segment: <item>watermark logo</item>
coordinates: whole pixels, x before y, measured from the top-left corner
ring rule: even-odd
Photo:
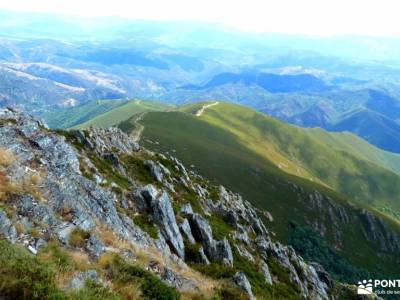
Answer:
[[[370,278],[370,280],[366,281],[368,280],[359,281],[358,283],[357,294],[362,295],[368,295],[373,293],[373,282]]]
[[[376,279],[375,280],[369,279],[370,280],[366,280],[358,281],[357,288],[357,294],[360,295],[369,295],[373,294],[380,295],[400,295],[400,280],[398,279],[384,279],[380,280]]]

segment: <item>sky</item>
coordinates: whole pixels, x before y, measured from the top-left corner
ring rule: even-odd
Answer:
[[[99,0],[95,1],[91,0],[0,0],[0,10],[5,10],[35,12],[47,12],[69,14],[84,16],[119,16],[133,19],[158,20],[183,20],[219,23],[245,31],[290,33],[323,36],[353,34],[375,36],[400,37],[400,22],[398,16],[400,9],[400,0],[394,0],[138,0],[115,0],[109,1]]]

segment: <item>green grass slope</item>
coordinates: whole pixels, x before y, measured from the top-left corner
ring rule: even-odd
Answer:
[[[305,134],[301,129],[287,125],[243,107],[222,103],[208,108],[199,118],[190,113],[197,111],[199,106],[187,106],[180,112],[153,112],[145,114],[140,122],[144,125],[142,141],[146,147],[179,157],[188,165],[192,165],[202,174],[208,178],[213,179],[240,193],[259,208],[270,211],[275,219],[270,225],[280,238],[286,240],[290,235],[289,222],[295,222],[305,225],[311,225],[323,234],[332,247],[340,249],[340,253],[356,265],[373,270],[384,270],[389,274],[395,274],[398,269],[396,258],[398,254],[382,252],[379,243],[368,240],[361,234],[363,225],[362,207],[377,204],[373,198],[366,202],[359,198],[359,203],[353,203],[325,186],[317,183],[319,177],[326,179],[334,178],[353,193],[358,192],[366,194],[357,184],[370,184],[368,180],[387,188],[385,180],[397,182],[397,175],[372,163],[338,150],[313,139],[312,134]],[[374,211],[375,215],[384,220],[386,225],[399,234],[399,224]],[[348,222],[342,223],[331,216],[342,209],[348,216]],[[315,190],[324,195],[324,203],[316,206],[314,194]],[[297,176],[298,170],[303,177],[314,176],[314,181]],[[384,195],[397,195],[392,191],[385,190]],[[384,254],[386,259],[380,259],[376,253]],[[381,193],[380,188],[372,189],[376,193]],[[362,251],[353,251],[363,245]],[[378,173],[378,180],[374,177]],[[387,200],[378,200],[382,203]],[[281,132],[282,127],[286,132]],[[319,169],[318,165],[324,166]],[[326,162],[327,166],[321,163]]]
[[[399,168],[400,156],[382,151],[352,135],[330,133],[317,129],[305,129],[287,124],[250,109],[237,105],[221,103],[205,110],[200,118],[210,124],[228,131],[245,147],[263,157],[284,171],[325,185],[359,202],[378,209],[388,207],[400,213],[400,176],[391,170]],[[189,112],[198,109],[199,104],[184,106],[181,111]]]
[[[85,122],[97,116],[124,104],[129,102],[126,100],[99,100],[97,101],[91,101],[82,105],[63,109],[51,112],[45,113],[42,117],[46,122],[50,128],[58,128],[63,129],[72,127]]]
[[[170,106],[160,103],[149,101],[133,100],[126,103],[108,111],[102,114],[96,116],[83,123],[78,124],[70,128],[73,129],[86,128],[92,126],[105,128],[113,126],[128,119],[132,117],[133,115],[151,111],[162,111],[171,108]]]

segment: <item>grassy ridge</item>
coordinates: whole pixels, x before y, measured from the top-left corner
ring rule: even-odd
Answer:
[[[232,104],[221,103],[207,109],[200,119],[232,133],[240,143],[276,165],[284,171],[325,185],[353,199],[376,208],[387,207],[400,212],[400,176],[389,168],[398,169],[400,162],[400,156],[382,151],[349,134],[342,134],[328,133],[322,130],[314,129],[305,129],[290,125],[284,123],[253,110]],[[183,107],[183,111],[194,111],[198,105]]]
[[[74,126],[73,129],[82,128],[86,128],[91,126],[107,128],[113,126],[130,118],[134,115],[144,112],[153,111],[160,111],[165,110],[171,106],[163,104],[149,101],[135,100],[126,103],[97,116],[83,123]]]
[[[267,150],[272,147],[276,154],[285,157],[283,153],[295,153],[293,148],[311,144],[313,140],[307,135],[297,140],[299,144],[291,144],[289,140],[290,136],[283,135],[277,137],[274,143],[280,139],[287,145],[287,152],[283,152],[273,144],[267,145],[257,145],[260,122],[264,116],[256,116],[239,110],[235,118],[219,118],[224,114],[233,114],[230,110],[237,106],[221,104],[208,108],[201,117],[196,117],[191,114],[180,112],[158,112],[146,113],[141,122],[144,126],[143,137],[142,141],[148,148],[164,152],[172,152],[188,165],[192,164],[201,174],[225,185],[234,191],[239,192],[258,207],[270,211],[276,220],[269,225],[277,234],[283,240],[287,239],[290,232],[288,224],[290,220],[303,225],[321,221],[326,227],[326,239],[335,246],[335,237],[339,232],[342,237],[341,253],[356,265],[372,270],[383,269],[389,273],[395,274],[397,268],[394,257],[388,254],[386,260],[382,260],[375,254],[379,252],[377,245],[369,242],[361,235],[360,209],[354,208],[361,205],[354,205],[328,188],[311,181],[286,172],[272,161]],[[308,194],[318,190],[344,207],[349,217],[349,224],[334,226],[329,220],[329,213],[328,209],[323,213],[313,210]],[[247,117],[255,122],[257,126],[244,128],[243,132],[239,135],[241,124]],[[271,119],[272,123],[264,124],[265,129],[279,130],[279,122]],[[189,106],[183,109],[188,112],[196,111],[198,107]],[[389,226],[398,231],[398,226],[393,222],[387,219]],[[363,244],[363,250],[358,252],[353,250]],[[292,183],[301,187],[302,192],[294,188]],[[307,158],[309,154],[306,150],[302,158]],[[152,143],[147,140],[157,140],[158,144]],[[245,141],[242,137],[249,137]],[[303,167],[304,172],[308,171]],[[337,155],[342,153],[338,151]]]
[[[93,118],[97,116],[124,104],[129,102],[125,100],[99,100],[97,101],[92,101],[76,107],[72,107],[63,109],[58,111],[52,112],[47,113],[42,116],[51,128],[58,128],[62,129],[69,128],[88,121]]]

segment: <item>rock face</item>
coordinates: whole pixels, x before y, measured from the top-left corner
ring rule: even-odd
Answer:
[[[190,261],[186,252],[191,250],[197,264],[218,264],[236,273],[231,282],[254,300],[254,283],[252,277],[240,270],[234,257],[241,257],[241,262],[265,278],[265,284],[274,289],[274,282],[281,282],[271,266],[271,261],[280,265],[287,273],[292,284],[296,285],[302,297],[314,299],[329,299],[335,283],[320,265],[307,263],[291,248],[271,240],[269,232],[259,217],[256,209],[246,200],[222,186],[215,186],[194,172],[186,170],[185,166],[175,158],[149,152],[141,148],[125,134],[116,128],[104,129],[91,128],[84,131],[65,132],[61,135],[51,131],[41,122],[23,113],[9,109],[2,109],[0,113],[0,147],[11,151],[17,159],[10,165],[1,169],[10,181],[18,184],[32,178],[38,179],[25,190],[11,194],[5,203],[12,217],[0,208],[0,235],[15,243],[22,243],[34,256],[51,240],[58,240],[61,246],[67,248],[72,245],[71,238],[78,231],[85,236],[79,248],[93,264],[106,252],[112,252],[132,261],[136,260],[136,250],[150,254],[157,250],[158,255],[146,267],[165,282],[181,290],[195,291],[201,289],[205,277],[199,278],[199,274],[190,270]],[[382,242],[390,240],[386,245],[387,249],[398,249],[398,240],[376,219],[367,212],[359,216],[364,219],[365,233],[376,232],[369,238]],[[71,290],[82,288],[86,278],[103,283],[100,270],[76,274],[70,285]],[[341,208],[332,206],[330,210],[341,217],[334,222],[349,222],[349,218]],[[309,205],[322,206],[321,195],[312,194]],[[18,234],[16,228],[17,222],[24,232],[37,231],[39,236],[32,236],[28,233]],[[156,259],[160,266],[151,266]],[[148,171],[148,176],[139,176]],[[144,178],[150,182],[143,182]]]
[[[225,238],[220,241],[216,241],[213,239],[212,230],[207,220],[198,214],[193,214],[190,219],[190,223],[193,234],[196,240],[203,246],[205,253],[210,260],[224,263],[224,264],[232,266],[233,264],[233,256],[231,248],[229,241]]]
[[[382,251],[389,251],[391,252],[400,251],[400,240],[399,236],[394,233],[388,226],[375,216],[371,213],[363,209],[360,214],[360,218],[362,221],[363,226],[362,229],[363,234],[367,240],[377,242],[378,245],[380,245]]]
[[[4,237],[5,237],[11,241],[15,241],[17,237],[17,233],[15,228],[12,224],[10,220],[9,220],[4,212],[0,210],[0,234],[4,235]]]
[[[174,212],[172,208],[168,194],[166,192],[162,192],[160,196],[156,198],[151,200],[151,207],[154,219],[158,222],[162,233],[168,244],[173,252],[177,254],[180,258],[184,259],[185,253],[184,248],[183,239],[176,221]]]
[[[255,298],[252,291],[251,285],[246,276],[243,272],[237,272],[234,276],[234,281],[237,286],[248,295],[250,299],[255,299]]]
[[[184,260],[185,253],[183,239],[176,221],[175,215],[168,195],[166,191],[158,192],[153,185],[148,185],[138,191],[135,198],[139,206],[140,207],[151,214],[158,224],[160,231],[171,250],[174,253]]]
[[[80,274],[75,275],[70,284],[70,288],[74,290],[78,290],[83,288],[87,280],[92,280],[90,281],[97,282],[98,280],[98,276],[96,271],[94,270],[89,270],[89,271],[78,273]]]
[[[188,220],[187,219],[183,219],[183,220],[179,225],[179,227],[184,238],[191,244],[195,244],[195,240],[192,234],[191,228]]]
[[[116,128],[107,128],[107,129],[91,127],[88,131],[81,131],[79,130],[74,132],[76,137],[83,143],[99,153],[112,153],[118,151],[123,153],[127,153],[134,152],[139,150],[139,145],[131,140],[128,135]]]

